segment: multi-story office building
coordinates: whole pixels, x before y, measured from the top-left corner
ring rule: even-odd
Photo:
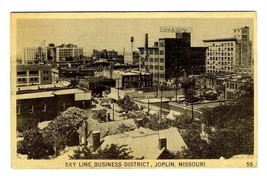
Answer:
[[[251,48],[252,44],[249,40],[249,28],[247,27],[240,28],[234,29],[234,37],[230,38],[212,39],[207,40],[203,40],[203,41],[207,47],[206,54],[206,73],[217,73],[222,72],[235,73],[233,72],[240,73],[248,73],[253,74],[253,61],[251,53]]]
[[[29,63],[34,62],[35,59],[46,60],[47,60],[47,50],[46,48],[36,47],[26,47],[28,48],[24,48],[23,55],[22,63]],[[41,57],[43,58],[40,58]]]
[[[83,48],[81,47],[76,46],[78,45],[69,44],[67,45],[63,44],[61,45],[56,47],[56,61],[63,61],[69,58],[73,58],[77,57],[78,58],[83,55]]]
[[[204,73],[205,67],[205,47],[191,47],[191,34],[186,32],[182,33],[177,33],[175,38],[160,38],[158,42],[155,42],[153,47],[147,47],[147,40],[145,43],[145,47],[139,47],[141,55],[141,60],[140,64],[142,68],[152,73],[153,73],[153,83],[159,82],[160,83],[171,81],[181,76],[186,72],[188,74],[197,74]],[[146,35],[146,41],[148,38]]]
[[[38,65],[33,64],[29,65],[17,65],[17,86],[35,85],[38,84],[50,84],[52,81],[51,76],[51,72],[52,66],[48,65]]]

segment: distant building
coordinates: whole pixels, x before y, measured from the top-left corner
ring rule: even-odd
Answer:
[[[173,80],[182,75],[186,72],[188,74],[199,74],[204,73],[205,69],[205,47],[191,47],[191,34],[185,32],[183,33],[177,33],[175,38],[160,38],[158,42],[156,42],[152,48],[147,46],[138,48],[141,54],[141,61],[140,63],[143,70],[147,70],[153,74],[153,79],[154,83],[160,83],[167,82]]]
[[[92,58],[96,60],[99,60],[100,58],[105,59],[109,60],[107,61],[112,61],[113,59],[117,59],[118,57],[118,52],[113,50],[107,50],[105,49],[101,51],[97,50],[93,50]]]
[[[26,121],[31,125],[31,123],[41,122],[44,121],[51,120],[58,116],[60,112],[64,111],[69,107],[78,107],[84,109],[91,107],[91,93],[89,92],[83,91],[79,89],[58,89],[60,90],[45,91],[41,91],[36,90],[36,92],[17,94],[16,97],[16,104],[17,122],[19,126]]]
[[[138,64],[139,62],[140,53],[136,51],[132,51],[134,52],[125,52],[124,55],[124,63],[127,64]]]
[[[126,88],[130,88],[147,87],[152,87],[152,73],[146,72],[132,71],[134,70],[128,71],[123,71],[119,70],[117,71],[113,71],[113,75],[112,78],[116,80],[116,88],[124,89]]]
[[[23,51],[23,56],[22,63],[26,64],[29,63],[33,63],[36,58],[37,60],[37,54],[41,52],[42,52],[43,56],[42,56],[44,60],[47,60],[47,50],[46,48],[36,47],[26,47],[28,48],[24,48]]]
[[[56,61],[63,61],[69,59],[78,58],[82,56],[83,54],[83,48],[81,47],[76,46],[78,45],[68,44],[66,45],[64,44],[61,45],[56,47]]]
[[[17,65],[16,76],[17,74],[17,86],[23,86],[39,84],[49,84],[52,82],[51,73],[52,66],[48,65],[38,65],[32,64],[30,65]]]
[[[253,66],[252,47],[252,43],[249,39],[249,27],[242,27],[234,29],[234,37],[228,38],[215,39],[203,40],[203,41],[207,47],[206,56],[206,73],[217,73],[221,72],[232,73],[240,73],[253,74]]]

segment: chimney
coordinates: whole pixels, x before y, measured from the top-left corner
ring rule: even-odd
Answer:
[[[164,146],[166,150],[167,146],[167,141],[166,137],[160,137],[159,140],[159,148],[160,150],[164,148]]]
[[[88,143],[87,139],[88,133],[88,125],[86,121],[82,124],[81,130],[82,128],[82,134],[81,138],[82,136],[80,143],[83,145],[87,145]]]
[[[107,113],[106,116],[106,122],[109,122],[110,117],[110,113]]]
[[[97,149],[100,145],[100,131],[93,131],[92,133],[93,147],[95,149]]]
[[[145,37],[145,43],[144,48],[147,49],[148,47],[148,34],[146,32]]]
[[[142,119],[140,117],[138,120],[137,118],[135,122],[136,124],[136,128],[139,129],[140,128],[142,123]]]

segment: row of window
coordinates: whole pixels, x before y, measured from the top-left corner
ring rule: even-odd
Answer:
[[[233,71],[234,70],[232,66],[231,67],[227,66],[223,67],[218,67],[220,68],[213,66],[209,66],[208,65],[207,70],[211,69],[216,70],[226,70]]]
[[[237,90],[237,83],[231,83],[227,82],[226,87],[228,88]]]
[[[228,52],[230,53],[224,52],[207,52],[207,56],[219,56],[217,55],[226,56],[233,56],[233,52]]]
[[[218,62],[212,61],[214,62],[207,62],[207,64],[209,64],[214,65],[212,64],[219,65],[233,65],[233,62]]]
[[[43,74],[48,74],[49,72],[49,70],[43,70]]]
[[[34,113],[34,106],[29,106],[28,109],[28,113]],[[42,107],[41,111],[44,112],[46,112],[47,108],[46,110],[46,104],[43,104]],[[17,114],[20,114],[21,112],[20,106],[17,106]]]
[[[207,57],[207,60],[219,60],[223,61],[224,60],[233,61],[233,57]]]
[[[211,48],[207,49],[207,53],[208,52],[214,51],[212,52],[217,51],[225,51],[225,52],[229,51],[233,51],[234,50],[233,47],[229,48],[223,48],[220,47],[216,48]]]
[[[218,43],[220,44],[211,43],[210,42],[209,47],[218,47],[229,46],[233,46],[233,42],[227,42],[223,43]]]

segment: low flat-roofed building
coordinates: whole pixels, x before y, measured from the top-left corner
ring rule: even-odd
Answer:
[[[49,84],[52,82],[51,73],[52,66],[50,65],[40,65],[32,64],[29,64],[25,65],[17,65],[16,77],[17,81],[17,86],[24,86],[42,84]]]
[[[35,124],[43,121],[52,120],[69,107],[77,107],[82,109],[86,109],[91,107],[91,92],[84,91],[76,88],[72,89],[64,89],[48,91],[43,91],[39,92],[39,91],[32,93],[24,93],[16,95],[16,104],[17,122],[19,127],[21,123],[26,122],[31,126],[31,124]]]

